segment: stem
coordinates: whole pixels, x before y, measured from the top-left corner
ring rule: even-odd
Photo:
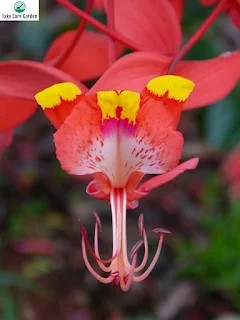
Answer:
[[[50,62],[51,65],[57,67],[59,67],[67,58],[70,55],[76,44],[80,38],[85,28],[87,22],[83,19],[80,23],[78,28],[74,36],[67,47],[63,53]],[[87,5],[85,13],[87,14],[91,14],[90,13],[94,4],[94,0],[89,0],[87,4]]]
[[[135,51],[141,51],[141,49],[138,45],[116,32],[112,30],[111,30],[103,24],[89,15],[85,12],[75,6],[67,1],[68,0],[57,0],[58,4],[59,3],[79,17],[86,21],[88,23],[92,25],[97,29],[104,33],[110,37],[115,40],[117,40],[127,47]]]
[[[107,0],[107,23],[109,30],[114,31],[115,27],[114,26],[114,1],[112,0]],[[116,44],[115,40],[110,37],[108,39],[108,58],[109,66],[110,66],[117,60],[116,45]]]
[[[201,37],[214,22],[216,19],[221,13],[226,5],[228,1],[229,0],[221,0],[217,6],[214,9],[209,16],[204,22],[202,25],[187,43],[183,46],[179,52],[175,57],[172,62],[169,69],[168,74],[172,74],[176,66],[176,65],[180,60],[193,46]]]

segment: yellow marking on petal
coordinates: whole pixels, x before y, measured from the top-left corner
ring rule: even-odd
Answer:
[[[102,92],[97,92],[97,101],[98,105],[101,109],[102,113],[102,120],[108,119],[111,118],[116,118],[116,109],[118,105],[118,93],[115,91],[100,91]]]
[[[82,94],[82,91],[74,84],[70,82],[64,82],[66,83],[62,83],[56,84],[48,88],[47,88],[40,92],[35,95],[35,98],[37,102],[42,108],[43,109],[49,108],[53,108],[60,104],[61,103],[61,99],[67,101],[74,101],[77,96]]]
[[[131,122],[136,123],[136,118],[138,111],[140,107],[140,95],[135,92],[124,90],[117,90],[115,91],[103,91],[97,93],[98,105],[102,111],[102,122],[106,119],[113,118],[117,118],[116,112],[118,106],[122,108],[120,119],[127,119]]]
[[[121,92],[119,96],[119,106],[122,106],[121,119],[128,119],[130,123],[131,122],[136,123],[136,119],[140,106],[140,96],[138,93],[130,91],[125,90]]]
[[[178,101],[180,102],[184,102],[188,97],[192,91],[195,85],[191,80],[179,76],[171,75],[165,75],[163,76],[157,77],[150,80],[146,86],[146,87],[151,93],[160,97],[167,93],[169,99],[173,99]]]

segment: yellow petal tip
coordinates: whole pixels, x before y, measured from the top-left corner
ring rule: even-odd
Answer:
[[[40,92],[35,95],[35,98],[37,102],[42,108],[43,110],[49,108],[53,108],[61,104],[61,99],[67,101],[74,101],[77,96],[82,94],[82,91],[74,84],[70,82],[64,82],[66,83],[62,83],[56,84],[48,88],[47,88]]]
[[[163,75],[165,76],[161,76],[151,79],[146,86],[146,87],[151,93],[159,97],[163,96],[167,93],[169,99],[173,99],[178,101],[180,102],[184,102],[189,96],[192,91],[193,91],[195,84],[190,80],[189,79],[174,75]]]

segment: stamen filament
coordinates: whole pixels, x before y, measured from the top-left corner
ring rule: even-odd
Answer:
[[[157,250],[153,259],[146,271],[139,276],[135,276],[135,274],[143,269],[146,265],[148,257],[148,244],[146,232],[144,226],[144,221],[142,213],[139,218],[139,230],[140,234],[143,238],[143,240],[139,240],[133,247],[130,253],[130,257],[131,263],[129,262],[127,250],[126,219],[127,195],[125,188],[113,188],[110,193],[110,201],[112,213],[113,235],[113,254],[112,258],[105,260],[101,259],[99,252],[98,240],[99,230],[101,233],[101,221],[97,214],[94,212],[95,219],[94,250],[92,249],[88,240],[86,231],[83,227],[79,219],[79,223],[82,233],[82,244],[83,258],[86,265],[91,274],[103,283],[108,283],[119,284],[123,291],[127,291],[131,285],[132,282],[139,282],[145,279],[150,273],[154,267],[160,254],[163,242],[164,234],[169,233],[167,230],[159,228],[152,230],[155,232],[160,234]],[[97,273],[92,267],[89,262],[86,251],[86,245],[93,256],[96,260],[101,270],[109,273],[109,276],[105,278]],[[136,268],[137,257],[140,247],[144,244],[145,251],[143,259],[139,266]],[[110,263],[110,265],[106,267],[105,263]]]
[[[140,282],[146,279],[149,274],[150,274],[154,267],[158,259],[161,252],[162,246],[164,235],[165,234],[161,233],[160,236],[158,244],[157,250],[153,259],[151,263],[145,272],[140,276],[133,276],[133,281],[136,282]]]
[[[101,276],[93,269],[88,260],[87,254],[86,251],[85,240],[83,236],[82,239],[82,246],[83,258],[86,266],[90,273],[99,281],[103,283],[107,284],[113,281],[111,275],[106,278],[105,278]]]

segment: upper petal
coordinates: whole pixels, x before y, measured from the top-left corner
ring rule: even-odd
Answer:
[[[195,84],[195,89],[187,101],[184,109],[188,109],[200,107],[219,101],[229,94],[236,84],[240,77],[240,50],[233,52],[227,52],[216,58],[198,61],[183,61],[178,63],[174,73],[192,80]],[[123,89],[133,90],[137,92],[141,92],[148,81],[154,77],[160,75],[167,74],[172,59],[153,53],[138,52],[126,56],[120,59],[110,68],[103,75],[90,91],[90,93],[98,90],[109,89],[112,83],[116,88]]]
[[[30,61],[8,61],[0,63],[0,96],[2,96],[0,103],[0,131],[4,131],[14,127],[20,124],[29,118],[37,108],[37,105],[34,101],[34,95],[45,88],[57,82],[64,81],[69,81],[74,82],[84,91],[86,91],[86,87],[64,72],[52,67],[45,65],[46,64]]]
[[[109,68],[89,91],[87,94],[91,94],[98,91],[103,90],[109,90],[113,88],[116,88],[124,90],[130,90],[135,91],[140,93],[143,89],[147,82],[153,78],[161,75],[166,74],[172,60],[165,56],[157,53],[143,52],[135,52],[127,55],[121,58],[117,61]]]
[[[68,73],[72,76],[81,81],[85,81],[99,77],[108,67],[108,37],[100,33],[94,32],[85,29],[69,55],[58,67],[62,70]],[[53,59],[60,55],[65,49],[72,40],[75,35],[77,31],[73,30],[64,33],[61,35],[53,42],[44,59],[44,61],[48,61]],[[116,45],[117,55],[119,56],[123,50],[123,45],[116,41]]]
[[[174,73],[190,79],[195,83],[195,88],[185,105],[185,109],[195,108],[208,105],[209,104],[214,103],[222,99],[229,94],[236,84],[240,77],[240,50],[233,52],[227,52],[219,56],[219,57],[207,60],[197,61],[182,61],[177,65]]]
[[[146,0],[114,0],[114,10],[115,14],[114,18],[116,30],[123,35],[138,44],[146,51],[158,51],[163,54],[169,55],[173,55],[177,53],[180,47],[181,41],[181,29],[178,18],[174,9],[169,0],[151,0],[150,2],[146,2]]]

